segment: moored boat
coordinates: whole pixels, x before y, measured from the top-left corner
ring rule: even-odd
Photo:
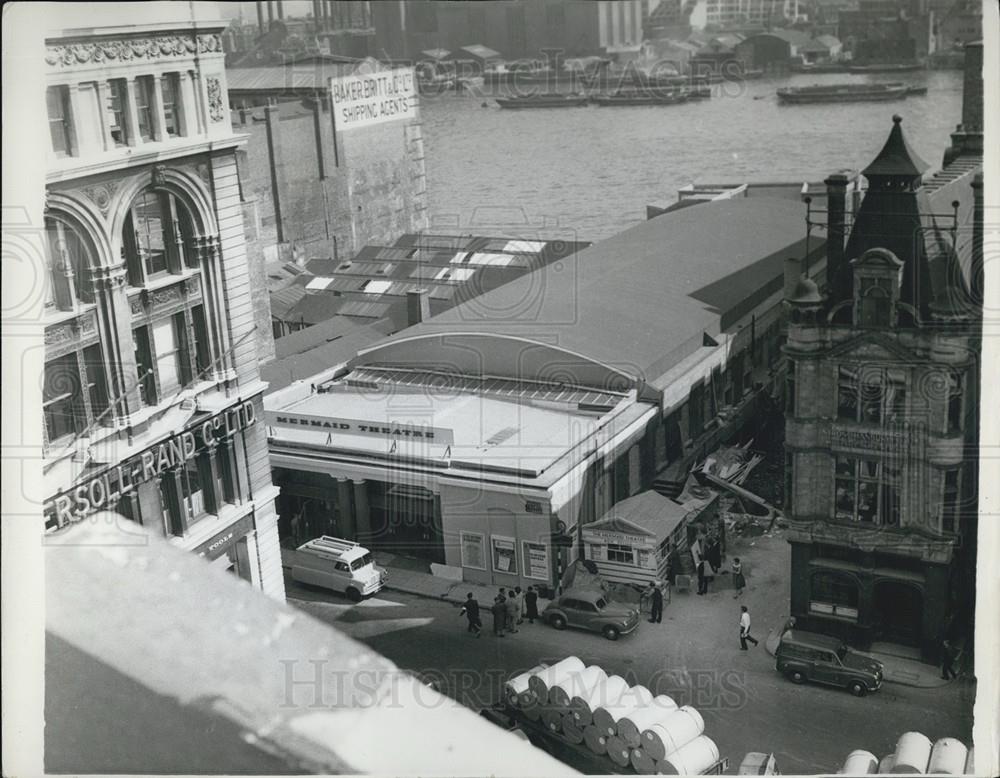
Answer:
[[[923,69],[924,65],[919,62],[906,62],[904,63],[872,63],[853,65],[848,66],[848,72],[855,73],[902,72],[910,72]]]
[[[907,88],[904,84],[893,83],[889,84],[839,84],[781,88],[776,91],[780,102],[791,104],[882,101],[901,99],[907,96]]]
[[[520,97],[494,98],[498,105],[504,109],[527,109],[576,107],[587,105],[589,101],[589,97],[582,95],[548,94],[540,94]]]
[[[670,105],[685,102],[688,98],[687,93],[681,90],[671,92],[658,93],[639,91],[622,91],[613,93],[593,95],[590,101],[599,106],[635,106]]]

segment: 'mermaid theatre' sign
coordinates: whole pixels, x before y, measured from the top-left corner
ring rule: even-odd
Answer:
[[[368,73],[358,73],[329,80],[333,105],[335,126],[338,131],[361,128],[401,119],[412,119],[416,117],[417,95],[414,68],[404,68]]]
[[[398,421],[368,421],[274,411],[266,411],[267,423],[272,426],[297,428],[314,432],[347,434],[380,437],[399,440],[417,440],[433,442],[437,444],[450,445],[454,442],[453,430]]]

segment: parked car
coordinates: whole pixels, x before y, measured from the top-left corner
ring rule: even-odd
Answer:
[[[297,549],[291,572],[292,579],[298,582],[321,587],[344,593],[352,601],[360,601],[362,597],[379,592],[388,576],[388,572],[376,564],[369,550],[355,542],[327,536],[323,536],[304,543]]]
[[[795,683],[809,681],[843,687],[860,697],[878,690],[882,685],[884,670],[882,663],[872,658],[854,651],[847,647],[841,639],[825,635],[798,630],[788,630],[781,638],[776,653],[776,669]]]
[[[634,631],[639,624],[639,611],[637,607],[611,601],[604,592],[579,589],[570,589],[554,600],[543,610],[542,617],[543,621],[560,630],[568,626],[598,632],[610,640],[616,640],[622,635]]]

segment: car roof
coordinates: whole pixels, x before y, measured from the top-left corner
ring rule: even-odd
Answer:
[[[793,630],[782,635],[781,643],[791,643],[821,649],[833,650],[838,648],[843,645],[843,641],[835,637],[801,630]]]
[[[579,589],[569,589],[563,593],[560,599],[569,598],[576,599],[588,602],[596,602],[600,599],[607,599],[605,592],[599,590]]]

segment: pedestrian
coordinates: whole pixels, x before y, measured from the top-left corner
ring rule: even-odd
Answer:
[[[742,571],[742,564],[740,558],[735,557],[731,564],[731,569],[733,585],[736,590],[734,595],[734,599],[742,595],[746,584],[745,576]]]
[[[703,595],[708,593],[708,572],[709,564],[707,560],[703,558],[699,560],[697,567],[698,585],[697,595]]]
[[[504,598],[498,595],[495,599],[491,611],[493,618],[493,626],[494,636],[503,637],[506,617],[506,610]]]
[[[477,638],[481,636],[482,625],[480,618],[480,607],[478,602],[474,597],[473,593],[467,593],[467,599],[463,605],[460,614],[466,616],[468,623],[467,632],[475,634]]]
[[[956,653],[950,641],[946,639],[942,643],[942,679],[946,680],[950,680],[958,677],[958,673],[954,670],[954,662],[956,658]]]
[[[519,624],[523,623],[524,617],[524,596],[520,587],[521,586],[516,586],[514,590],[515,595],[514,598],[517,604],[517,619],[516,623]]]
[[[663,596],[657,581],[651,583],[651,599],[652,605],[650,623],[662,623],[663,601]]]
[[[758,646],[758,641],[750,635],[750,628],[751,622],[747,606],[741,606],[740,627],[740,638],[741,650],[748,651],[747,642],[751,642],[754,646]]]
[[[517,626],[520,609],[515,593],[511,590],[505,604],[506,610],[506,627],[510,633],[515,633],[519,632]]]
[[[537,606],[538,595],[533,586],[529,585],[525,594],[525,614],[532,625],[535,619],[539,617]]]

